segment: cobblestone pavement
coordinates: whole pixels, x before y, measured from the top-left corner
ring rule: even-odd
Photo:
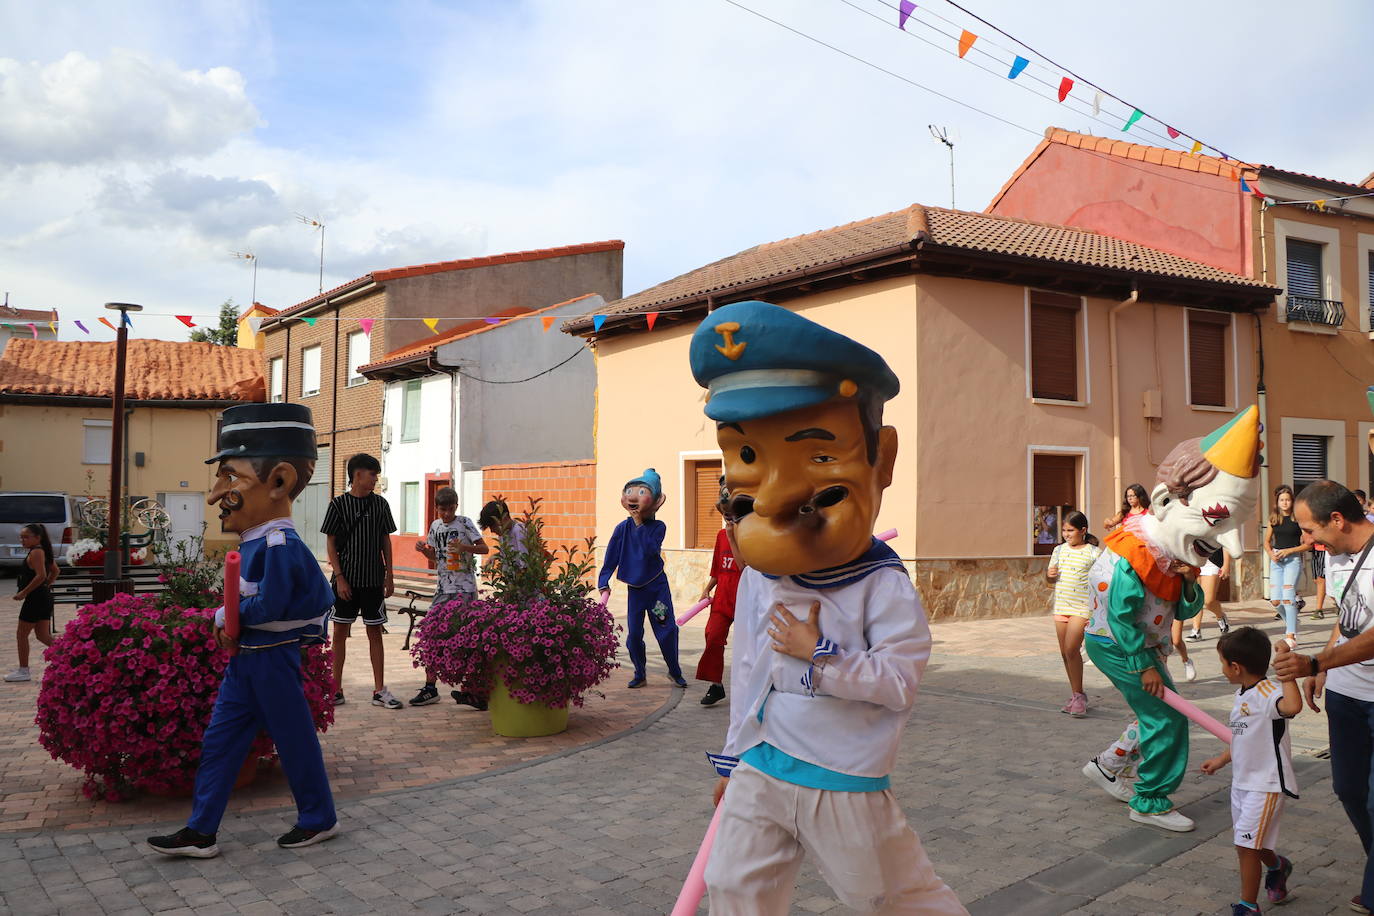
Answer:
[[[702,708],[696,683],[620,738],[424,787],[380,792],[341,804],[342,835],[329,843],[294,852],[277,849],[272,840],[291,823],[291,809],[246,811],[236,798],[220,833],[221,856],[213,860],[169,860],[144,851],[145,836],[181,825],[181,816],[135,827],[18,831],[0,835],[0,911],[20,914],[161,912],[182,914],[355,913],[660,914],[669,910],[709,819],[712,775],[701,752],[720,745],[728,715],[726,707]],[[1119,733],[1129,711],[1100,674],[1088,669],[1092,714],[1080,721],[1057,713],[1067,691],[1048,619],[939,623],[935,650],[894,778],[894,788],[938,870],[976,916],[984,914],[1179,914],[1227,912],[1237,885],[1226,777],[1188,777],[1175,799],[1199,824],[1191,835],[1166,834],[1129,822],[1125,807],[1086,785],[1078,768]],[[1330,790],[1322,717],[1307,711],[1294,722],[1301,800],[1290,802],[1282,824],[1281,850],[1294,861],[1292,916],[1349,912],[1344,902],[1355,893],[1358,844]],[[1206,640],[1192,645],[1201,677],[1181,689],[1214,715],[1229,710],[1231,690],[1218,673],[1212,628]],[[794,913],[846,914],[809,864],[796,892]],[[702,642],[696,621],[683,634],[683,659],[694,660]],[[1217,749],[1215,738],[1193,731],[1193,764]],[[1233,621],[1276,627],[1265,611],[1234,609]],[[1306,647],[1323,642],[1330,619],[1302,635]],[[663,679],[651,647],[651,679]]]

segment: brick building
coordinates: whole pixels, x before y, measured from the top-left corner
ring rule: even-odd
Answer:
[[[384,381],[366,376],[358,370],[404,348],[486,317],[513,315],[553,305],[586,293],[596,293],[608,300],[621,297],[624,242],[614,240],[374,271],[267,317],[261,326],[269,400],[305,404],[313,413],[320,453],[320,469],[297,504],[299,527],[313,547],[322,552],[323,542],[316,533],[329,498],[346,488],[344,466],[348,457],[360,451],[379,455],[383,444]],[[359,323],[363,319],[375,320],[370,332]]]

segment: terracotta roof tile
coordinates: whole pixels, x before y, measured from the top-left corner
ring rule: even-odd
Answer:
[[[468,338],[507,325],[508,321],[493,324],[481,320],[467,322],[425,339],[394,350],[375,362],[358,368],[361,374],[410,362],[429,355],[442,345],[455,340]],[[492,314],[491,318],[520,319],[534,317],[551,310],[594,296],[590,293],[552,305],[532,310],[517,306]]]
[[[46,322],[58,320],[58,314],[56,309],[48,310],[24,309],[5,305],[0,305],[0,322]]]
[[[1161,251],[1093,231],[981,213],[917,205],[864,220],[751,248],[609,304],[603,314],[635,314],[693,304],[710,295],[755,285],[784,276],[796,276],[910,250],[916,246],[963,250],[1098,269],[1108,273],[1128,273],[1259,289],[1266,288],[1250,279]],[[592,328],[590,315],[567,320],[561,328],[568,333],[581,333]]]
[[[376,270],[282,310],[276,315],[286,316],[320,303],[336,293],[371,282],[379,283],[402,278],[482,267],[620,250],[624,248],[625,243],[620,239],[470,258],[388,269]]]
[[[128,341],[125,397],[142,400],[264,400],[263,355],[260,351],[204,343],[138,339]],[[0,357],[0,394],[112,397],[115,368],[116,342],[53,341],[18,338],[11,340]]]
[[[279,314],[281,310],[272,308],[256,302],[254,304],[244,309],[238,316],[237,320],[242,321],[251,313],[256,312],[256,315],[264,318],[273,316]]]

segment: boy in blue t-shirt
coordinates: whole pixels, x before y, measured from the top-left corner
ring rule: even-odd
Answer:
[[[610,539],[598,580],[603,602],[608,599],[612,573],[628,586],[627,634],[626,644],[634,669],[634,675],[627,687],[638,688],[646,684],[646,653],[643,635],[644,617],[648,613],[653,633],[667,666],[670,680],[679,688],[687,687],[678,661],[678,627],[674,617],[672,600],[661,551],[667,527],[654,516],[664,501],[660,477],[652,467],[623,487],[621,504],[631,515],[616,527]]]

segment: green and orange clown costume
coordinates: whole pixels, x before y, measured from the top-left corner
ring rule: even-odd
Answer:
[[[1130,807],[1143,815],[1163,814],[1174,808],[1170,796],[1182,782],[1188,763],[1187,719],[1143,688],[1141,675],[1153,668],[1168,688],[1174,686],[1164,661],[1170,652],[1173,620],[1189,620],[1202,610],[1203,594],[1196,582],[1173,571],[1177,560],[1196,566],[1220,546],[1235,557],[1241,553],[1240,525],[1256,503],[1259,441],[1258,411],[1251,406],[1207,437],[1180,444],[1161,465],[1150,512],[1104,538],[1104,551],[1089,572],[1090,620],[1085,631],[1085,647],[1094,665],[1113,682],[1137,717],[1095,761],[1107,779],[1129,786],[1133,768],[1135,777]]]

